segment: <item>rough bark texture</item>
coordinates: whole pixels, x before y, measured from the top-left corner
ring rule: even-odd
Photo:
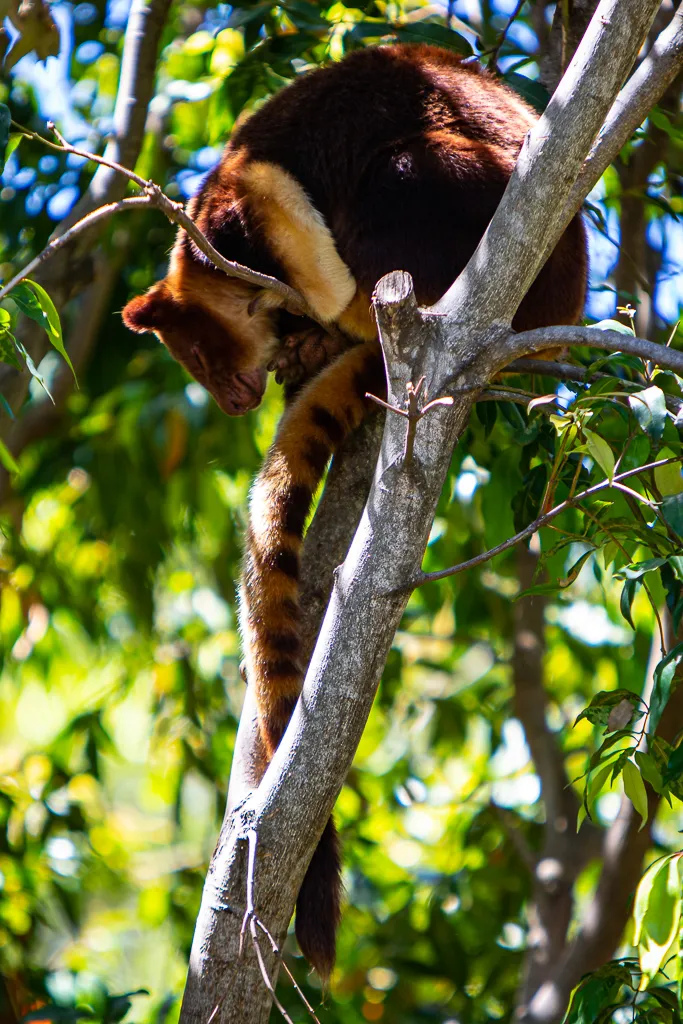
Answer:
[[[465,271],[435,308],[418,311],[408,275],[391,273],[376,286],[375,306],[387,367],[389,402],[403,405],[407,383],[425,374],[430,398],[449,393],[456,399],[452,407],[438,406],[418,424],[412,462],[404,459],[406,424],[403,418],[388,414],[379,458],[370,493],[347,558],[335,577],[333,590],[300,699],[284,738],[258,790],[249,793],[232,786],[228,813],[207,881],[193,945],[181,1020],[185,1024],[267,1021],[270,1000],[249,938],[239,961],[239,933],[248,899],[253,897],[256,912],[280,945],[285,934],[300,882],[350,765],[365,724],[387,654],[419,568],[437,502],[455,444],[466,424],[478,389],[513,358],[529,350],[509,330],[510,319],[539,268],[545,251],[560,237],[565,206],[584,159],[637,55],[660,0],[603,0],[566,75],[543,118],[529,135],[508,189],[486,235]],[[243,752],[253,728],[253,702],[248,694],[238,742]],[[266,942],[261,941],[266,969],[272,979],[278,966]],[[255,850],[252,891],[247,893],[248,841]],[[244,778],[249,766],[238,759],[236,774]]]

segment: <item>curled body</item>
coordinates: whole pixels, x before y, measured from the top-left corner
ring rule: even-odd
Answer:
[[[440,298],[470,259],[500,200],[535,114],[514,92],[483,71],[436,47],[399,45],[358,50],[337,64],[305,74],[268,101],[236,130],[218,165],[188,205],[188,213],[222,256],[289,283],[304,296],[319,323],[304,322],[281,309],[277,298],[217,271],[182,230],[178,232],[166,278],[127,305],[122,316],[132,330],[153,331],[230,416],[245,413],[261,401],[269,366],[278,365],[288,384],[289,400],[274,441],[252,491],[241,602],[241,621],[249,685],[255,688],[260,730],[267,761],[277,748],[300,692],[305,667],[300,658],[298,581],[301,543],[313,496],[333,453],[370,410],[366,392],[381,395],[385,389],[383,364],[371,311],[371,291],[385,273],[399,269],[412,273],[418,303],[428,306]],[[577,214],[539,274],[512,321],[517,330],[576,322],[583,309],[587,271],[586,242],[582,220]],[[333,965],[340,892],[337,838],[330,821],[309,869],[297,903],[297,934],[303,953],[324,977]],[[349,340],[350,348],[341,350],[318,325],[336,325]]]

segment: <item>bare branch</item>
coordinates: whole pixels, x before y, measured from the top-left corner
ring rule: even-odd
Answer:
[[[488,67],[495,72],[497,69],[497,63],[500,51],[505,41],[508,32],[512,25],[519,15],[526,0],[517,0],[516,6],[513,10],[492,51]]]
[[[134,196],[108,204],[93,211],[85,216],[63,234],[53,238],[41,252],[35,257],[5,285],[0,290],[0,301],[10,294],[13,288],[28,277],[42,264],[54,256],[61,250],[70,245],[76,236],[89,229],[96,224],[107,219],[115,213],[151,205],[150,200],[147,196]]]
[[[77,149],[66,142],[49,121],[47,126],[55,132],[61,144],[55,145],[37,134],[17,126],[26,134],[51,148],[78,155],[96,162],[122,175],[142,189],[143,195],[126,198],[99,208],[86,215],[56,237],[25,267],[0,290],[0,300],[39,266],[73,241],[79,235],[91,229],[94,224],[124,210],[145,206],[160,209],[170,221],[182,227],[204,254],[224,273],[279,295],[285,308],[293,312],[316,318],[301,295],[292,288],[275,278],[250,269],[236,262],[227,260],[218,252],[186,213],[182,205],[168,198],[154,181],[143,179],[127,168],[91,153]]]
[[[107,148],[106,158],[128,166],[134,165],[139,154],[144,131],[148,105],[153,95],[159,42],[169,9],[170,0],[133,0],[128,18],[122,58],[121,72],[114,113],[114,138]],[[84,257],[89,261],[104,221],[93,224],[92,231],[78,237],[79,247],[64,249],[58,257],[45,263],[36,278],[48,291],[58,310],[74,293],[74,285],[78,285]],[[74,223],[100,206],[116,202],[125,195],[126,182],[120,175],[107,167],[94,175],[86,192],[69,216],[57,227],[57,233],[65,231]],[[21,405],[28,389],[28,376],[6,366],[0,366],[0,392],[15,410]],[[47,349],[45,333],[39,325],[29,321],[22,324],[20,330],[21,340],[37,364]]]
[[[622,480],[639,475],[639,474],[680,460],[673,458],[656,461],[624,472],[602,481],[564,501],[546,513],[540,516],[520,532],[493,548],[464,562],[446,569],[420,575],[408,586],[416,587],[455,575],[480,565],[511,548],[536,532],[564,511],[575,506],[585,499],[612,487],[620,488]],[[641,500],[646,500],[636,492],[632,492]]]
[[[594,327],[562,326],[543,328],[510,335],[507,341],[507,350],[510,355],[510,363],[516,357],[531,352],[537,352],[551,348],[573,345],[583,345],[614,352],[622,352],[639,357],[683,375],[683,352],[628,334],[615,331],[604,331]]]

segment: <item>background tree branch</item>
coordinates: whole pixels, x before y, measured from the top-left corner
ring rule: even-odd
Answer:
[[[133,0],[126,29],[119,86],[114,113],[114,135],[107,147],[106,153],[117,163],[134,166],[141,148],[149,103],[154,93],[157,57],[162,32],[168,15],[171,0]],[[35,278],[49,293],[58,310],[72,297],[83,289],[92,279],[92,268],[89,255],[99,239],[102,228],[102,222],[88,234],[87,240],[81,235],[78,247],[68,246],[38,271]],[[108,168],[100,166],[81,200],[72,211],[71,220],[77,220],[105,204],[117,202],[124,196],[127,186],[126,180]],[[19,372],[6,365],[0,365],[0,392],[15,411],[19,409],[28,391],[29,374]],[[45,333],[39,325],[25,319],[20,331],[20,339],[37,365],[49,348]],[[68,218],[59,224],[58,233],[67,230],[70,223]]]

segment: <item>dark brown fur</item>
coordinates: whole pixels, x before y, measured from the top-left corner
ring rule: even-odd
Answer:
[[[397,46],[358,50],[340,63],[304,76],[270,100],[236,131],[221,160],[187,210],[222,255],[284,280],[301,290],[322,322],[335,322],[362,344],[349,350],[305,385],[288,408],[252,493],[241,612],[249,684],[255,688],[261,733],[269,760],[280,742],[300,692],[305,667],[300,659],[298,585],[300,547],[312,498],[333,452],[369,411],[365,392],[382,393],[384,370],[368,305],[378,278],[397,268],[411,272],[420,304],[435,303],[468,262],[500,200],[534,115],[521,99],[496,80],[448,52],[429,46]],[[124,319],[133,330],[153,330],[229,414],[238,414],[258,404],[265,384],[265,367],[279,359],[278,344],[292,329],[291,317],[265,304],[251,317],[248,305],[258,292],[214,269],[179,230],[167,278],[125,308]],[[517,330],[576,321],[583,308],[587,270],[584,228],[578,215],[537,277],[512,323]],[[303,952],[324,977],[333,967],[340,894],[338,841],[331,821],[312,860],[297,903],[297,934]]]

